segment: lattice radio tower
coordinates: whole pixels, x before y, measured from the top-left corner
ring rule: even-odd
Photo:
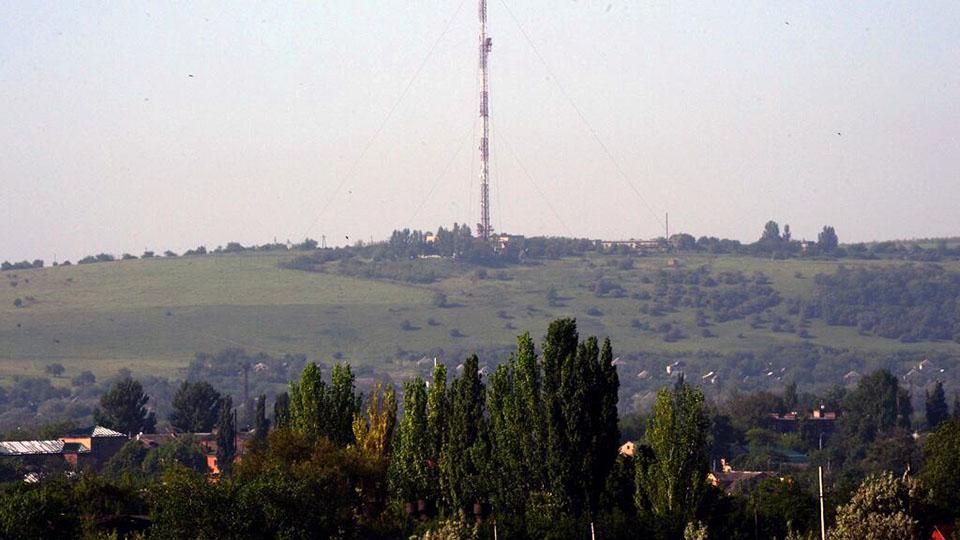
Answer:
[[[480,25],[479,48],[480,86],[479,110],[481,125],[481,138],[479,147],[481,164],[480,177],[480,188],[481,220],[477,227],[477,238],[490,239],[493,234],[490,217],[489,184],[490,167],[489,124],[488,60],[489,55],[492,45],[492,39],[486,35],[487,4],[485,0],[479,0],[479,17]]]

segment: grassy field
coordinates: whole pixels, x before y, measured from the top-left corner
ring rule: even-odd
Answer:
[[[587,287],[600,276],[615,281],[630,293],[654,288],[641,277],[670,266],[671,257],[634,258],[634,268],[625,270],[614,264],[621,258],[597,255],[505,268],[506,279],[498,279],[496,269],[485,280],[467,268],[428,286],[351,278],[330,272],[316,273],[281,269],[278,264],[294,255],[247,253],[242,254],[124,261],[76,266],[4,272],[0,290],[0,379],[19,374],[41,374],[45,365],[58,361],[66,367],[68,377],[86,368],[104,376],[124,367],[134,372],[175,376],[197,352],[233,347],[272,354],[303,353],[313,360],[331,363],[338,359],[396,375],[409,371],[412,360],[423,354],[459,355],[474,349],[494,350],[510,348],[519,332],[528,331],[539,341],[551,320],[565,316],[577,317],[583,335],[610,336],[619,352],[653,351],[672,352],[707,350],[721,352],[765,349],[771,345],[806,341],[797,335],[752,328],[744,319],[712,325],[714,338],[700,338],[692,308],[657,317],[640,314],[640,301],[630,298],[597,298]],[[764,272],[784,298],[807,297],[813,292],[813,275],[836,270],[838,262],[799,260],[778,261],[740,257],[685,256],[677,259],[681,268],[693,269],[705,264],[713,271]],[[896,341],[858,334],[854,328],[829,327],[813,320],[807,342],[866,351],[935,350],[960,354],[960,345],[953,343],[902,344]],[[662,321],[677,322],[690,337],[668,344],[654,331],[637,329],[634,319],[654,327]],[[437,292],[447,295],[449,308],[433,305]],[[546,294],[552,286],[561,300],[551,307]],[[28,307],[14,308],[14,300],[29,298]],[[847,261],[846,265],[892,263]],[[783,304],[774,311],[786,313]]]

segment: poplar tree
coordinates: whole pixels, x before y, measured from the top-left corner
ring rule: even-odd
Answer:
[[[636,504],[642,513],[653,519],[654,525],[666,531],[683,526],[693,515],[698,506],[706,488],[705,478],[708,471],[709,453],[708,439],[709,421],[705,409],[703,392],[691,387],[680,378],[672,390],[662,389],[658,393],[646,435],[649,450],[640,452],[636,467]]]
[[[336,364],[331,373],[331,383],[326,395],[326,416],[328,420],[322,434],[339,446],[345,446],[354,442],[352,425],[355,415],[361,411],[362,398],[355,390],[355,377],[351,370],[349,364]]]
[[[255,407],[254,439],[262,443],[266,441],[269,432],[270,422],[266,415],[266,394],[262,394],[257,397]]]
[[[275,396],[274,409],[274,426],[278,429],[290,428],[290,400],[288,392],[283,392]]]
[[[327,432],[326,425],[327,417],[324,413],[326,401],[326,385],[323,381],[319,367],[311,361],[304,368],[299,382],[291,382],[290,387],[290,425],[292,429],[304,435],[309,439],[314,441]]]
[[[489,456],[485,412],[485,391],[479,371],[479,361],[476,355],[472,355],[465,360],[461,376],[453,381],[450,391],[450,417],[448,437],[441,460],[443,482],[452,511],[457,512],[465,509],[472,503],[482,502],[487,492],[485,483]]]
[[[222,474],[230,474],[237,449],[236,442],[236,427],[234,414],[232,406],[232,397],[226,396],[220,400],[220,412],[217,426],[218,430],[217,435],[217,449],[216,454],[218,466]]]
[[[445,365],[439,363],[434,367],[433,375],[427,398],[427,423],[429,444],[428,457],[428,497],[432,499],[440,509],[448,509],[445,502],[444,491],[441,487],[441,463],[442,455],[447,439],[449,415],[449,397],[447,391],[447,371]]]
[[[547,444],[547,432],[542,393],[542,372],[536,356],[533,342],[528,332],[518,336],[516,359],[513,368],[513,376],[512,380],[515,391],[516,406],[525,420],[526,427],[520,434],[520,445],[522,453],[522,478],[528,485],[528,489],[542,489],[545,479],[544,468]]]
[[[591,510],[595,513],[604,485],[614,466],[617,458],[620,439],[618,406],[619,398],[619,378],[613,356],[612,346],[609,338],[605,338],[600,353],[597,385],[600,393],[597,413],[598,423],[594,436],[595,454],[597,458],[595,465],[594,482],[590,489],[590,498]]]
[[[527,480],[524,476],[522,446],[525,440],[524,433],[527,427],[517,398],[515,382],[515,356],[506,363],[501,364],[491,376],[488,388],[488,404],[490,427],[490,440],[492,467],[496,472],[492,477],[492,496],[495,508],[500,515],[522,517],[524,503],[528,492]]]
[[[938,381],[935,386],[932,392],[926,392],[925,410],[928,429],[933,430],[941,423],[949,418],[949,411],[944,392],[942,382]]]
[[[389,479],[391,491],[398,500],[407,502],[426,497],[428,484],[427,469],[427,456],[429,445],[427,422],[427,395],[424,381],[418,377],[403,384],[404,413],[397,430],[396,444],[391,461]]]
[[[574,362],[579,339],[575,319],[557,319],[550,324],[543,346],[542,362],[543,368],[543,401],[545,412],[546,438],[545,467],[547,486],[555,496],[565,497],[571,474],[570,455],[571,450],[569,442],[561,391],[562,376],[565,368],[572,375],[570,363]],[[563,504],[568,504],[570,500],[563,500]]]

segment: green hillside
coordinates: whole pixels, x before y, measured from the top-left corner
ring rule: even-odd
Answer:
[[[443,259],[423,259],[418,264],[437,267],[443,278],[426,285],[340,276],[334,262],[315,272],[282,269],[278,264],[293,258],[293,253],[249,253],[146,259],[4,272],[0,296],[0,377],[40,374],[51,361],[64,364],[67,378],[86,368],[103,377],[123,367],[139,373],[176,377],[196,353],[238,347],[275,356],[301,353],[329,364],[339,359],[397,377],[409,373],[419,357],[440,355],[453,362],[466,351],[504,351],[511,348],[519,331],[529,331],[539,341],[551,319],[576,316],[581,334],[611,336],[618,354],[649,353],[668,355],[682,353],[764,351],[776,346],[807,343],[874,354],[942,352],[952,356],[960,353],[960,345],[951,341],[908,343],[859,333],[855,327],[828,326],[820,319],[804,320],[788,311],[787,300],[813,296],[815,274],[835,272],[841,262],[809,259],[771,260],[750,257],[693,255],[632,257],[595,254],[485,270]],[[760,272],[783,300],[760,316],[718,322],[712,310],[681,306],[658,314],[655,309],[656,277],[658,272],[719,275],[738,272],[751,281]],[[903,264],[886,261],[847,261],[844,266]],[[596,292],[599,281],[615,287],[614,293]],[[673,342],[665,340],[665,323],[676,329]],[[446,295],[446,307],[438,306],[437,293]],[[943,267],[960,271],[960,263],[950,262]],[[787,328],[774,332],[775,317]],[[715,337],[703,337],[704,326]],[[13,306],[19,297],[24,307]]]

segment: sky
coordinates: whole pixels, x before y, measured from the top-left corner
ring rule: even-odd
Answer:
[[[326,237],[329,246],[384,238],[395,228],[427,229],[479,221],[476,0],[430,0],[266,2],[34,2],[0,2],[0,260],[75,259],[88,254],[157,251]],[[666,2],[563,0],[489,0],[492,179],[492,223],[499,230],[519,234],[619,239],[660,237],[667,212],[671,231],[755,241],[767,219],[790,225],[795,238],[814,239],[824,225],[834,225],[842,242],[960,235],[960,3],[955,1],[793,2]]]

